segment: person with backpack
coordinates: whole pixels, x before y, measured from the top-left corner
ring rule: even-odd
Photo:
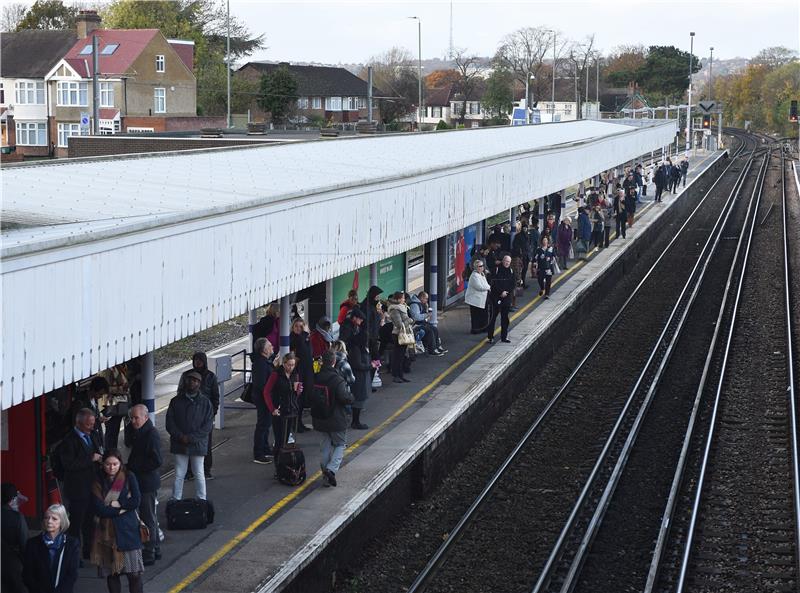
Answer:
[[[311,404],[312,425],[314,429],[322,434],[320,445],[320,463],[324,486],[337,486],[336,474],[342,462],[346,446],[347,429],[349,421],[346,409],[354,400],[345,380],[335,369],[337,358],[334,350],[328,350],[322,354],[322,369],[316,375]]]

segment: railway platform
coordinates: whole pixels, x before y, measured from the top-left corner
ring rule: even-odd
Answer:
[[[698,154],[692,158],[686,189],[665,196],[663,204],[653,204],[652,197],[637,209],[636,223],[628,230],[626,239],[614,239],[608,249],[592,251],[586,261],[575,261],[555,279],[550,300],[540,299],[533,279],[517,302],[519,308],[512,314],[511,343],[489,345],[483,335],[469,335],[469,310],[464,304],[439,314],[439,331],[449,354],[443,357],[418,356],[406,385],[388,382],[369,398],[362,420],[370,426],[366,431],[348,431],[349,446],[335,488],[323,488],[318,469],[318,435],[312,432],[295,435],[305,453],[309,477],[303,485],[292,489],[273,480],[273,466],[252,463],[252,435],[256,409],[240,401],[235,384],[226,385],[225,416],[225,428],[214,431],[214,479],[206,485],[216,508],[216,522],[203,531],[166,531],[161,560],[146,569],[144,590],[151,593],[273,591],[286,589],[295,577],[318,560],[323,551],[377,500],[381,501],[392,484],[425,451],[436,447],[442,436],[509,367],[568,312],[579,304],[582,295],[602,279],[608,270],[659,221],[705,171],[721,158],[724,151]],[[162,416],[188,363],[165,371],[156,377],[156,421],[166,456],[159,499],[162,523],[165,504],[171,493],[174,472]],[[87,593],[105,591],[105,580],[96,578],[94,567],[82,568],[77,590]],[[209,354],[234,353],[249,348],[249,336]],[[194,493],[192,482],[185,484],[186,496]]]

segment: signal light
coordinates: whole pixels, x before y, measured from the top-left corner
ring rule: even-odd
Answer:
[[[790,110],[789,121],[793,123],[798,123],[798,100],[792,100],[790,104]]]
[[[709,115],[703,115],[702,124],[702,128],[705,129],[710,129],[711,127],[711,116]]]

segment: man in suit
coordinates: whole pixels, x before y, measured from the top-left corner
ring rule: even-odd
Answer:
[[[94,429],[96,420],[94,412],[86,407],[77,411],[74,428],[64,438],[56,451],[63,473],[60,477],[63,484],[63,494],[70,519],[69,534],[82,540],[83,558],[88,559],[91,547],[93,524],[93,515],[91,511],[91,489],[98,464],[101,460],[102,445]]]

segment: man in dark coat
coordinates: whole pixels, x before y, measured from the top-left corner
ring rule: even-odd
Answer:
[[[488,327],[488,334],[487,338],[489,343],[493,343],[495,325],[498,314],[501,316],[501,341],[507,343],[511,342],[508,338],[509,318],[509,312],[511,305],[514,288],[514,275],[511,269],[511,259],[510,255],[504,255],[501,264],[497,269],[495,273],[490,279],[490,291],[489,298],[492,304],[492,315]]]
[[[173,488],[173,498],[182,499],[184,481],[190,463],[195,476],[197,498],[206,499],[206,486],[203,468],[203,459],[207,452],[209,435],[213,425],[214,410],[210,400],[199,391],[202,377],[197,371],[190,371],[184,375],[184,388],[170,401],[166,416],[166,429],[170,436],[170,451],[175,457],[175,478]]]
[[[654,201],[660,203],[662,200],[662,194],[667,184],[667,172],[666,165],[662,163],[657,169],[654,175],[653,179],[656,189]]]
[[[370,356],[371,360],[379,360],[379,337],[380,323],[382,315],[378,312],[377,307],[379,300],[379,295],[384,292],[379,286],[371,286],[368,291],[366,296],[359,306],[365,317],[363,330],[367,332]],[[375,368],[371,374],[374,377]]]
[[[335,370],[336,354],[331,349],[322,354],[322,367],[315,377],[315,389],[325,388],[332,404],[327,417],[319,417],[312,415],[313,428],[322,433],[320,445],[320,464],[323,476],[323,484],[327,486],[337,486],[336,475],[342,462],[346,446],[346,433],[349,420],[347,415],[346,406],[351,405],[354,399],[348,388],[345,379]]]
[[[83,408],[77,412],[74,429],[67,434],[59,445],[55,453],[58,458],[58,467],[57,476],[63,483],[62,494],[70,519],[69,535],[82,540],[83,557],[88,560],[91,549],[93,530],[93,514],[91,510],[91,490],[98,464],[101,460],[102,445],[94,429],[96,420],[93,410]]]
[[[352,428],[360,430],[368,429],[367,425],[361,422],[361,414],[370,391],[370,372],[373,367],[368,350],[367,333],[362,329],[365,315],[357,306],[349,312],[340,329],[340,340],[345,342],[348,354],[348,361],[353,371],[356,380],[352,387],[354,401],[352,405],[353,416],[351,424]]]
[[[192,359],[193,370],[199,373],[202,378],[200,386],[200,391],[211,403],[213,407],[214,417],[217,415],[220,403],[220,397],[218,381],[216,375],[208,369],[207,355],[203,352],[194,352]],[[208,441],[208,449],[204,461],[204,473],[206,481],[215,479],[211,471],[213,463],[212,443],[213,437],[213,421],[212,424],[212,430],[209,434]],[[179,381],[179,389],[183,389],[184,379],[189,371],[185,371],[182,375]],[[186,480],[194,480],[194,474],[191,466],[187,473]]]
[[[689,164],[688,159],[684,156],[680,164],[680,169],[682,181],[682,186],[685,187],[686,183],[687,173],[688,175]]]
[[[143,560],[145,565],[151,565],[161,558],[160,545],[158,534],[159,527],[156,508],[156,503],[160,481],[160,468],[163,462],[159,434],[150,420],[146,406],[137,403],[130,411],[130,423],[125,430],[125,445],[131,449],[126,468],[136,476],[141,492],[139,511],[140,518],[149,528],[151,536],[148,542],[143,544]]]
[[[0,529],[1,533],[0,546],[0,555],[2,570],[0,574],[0,581],[3,593],[25,593],[26,589],[23,583],[22,575],[23,565],[23,553],[28,537],[28,533],[26,521],[19,512],[19,500],[25,498],[20,496],[16,487],[11,483],[3,483],[1,487],[2,505],[0,509]]]

